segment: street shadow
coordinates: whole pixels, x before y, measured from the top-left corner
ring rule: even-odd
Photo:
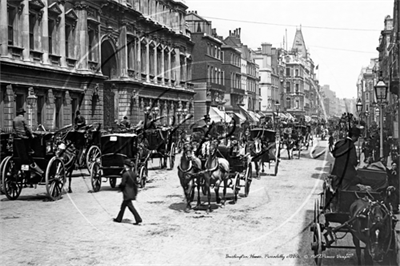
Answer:
[[[20,195],[17,199],[13,200],[9,200],[8,198],[1,199],[2,203],[4,201],[35,201],[50,202],[54,202],[47,196],[47,192],[46,194],[27,195]],[[63,197],[61,195],[60,201]]]

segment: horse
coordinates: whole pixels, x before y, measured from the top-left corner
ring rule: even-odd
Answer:
[[[184,212],[188,212],[191,208],[191,202],[193,201],[195,185],[197,182],[197,187],[198,193],[200,186],[200,181],[195,182],[195,178],[197,178],[198,174],[201,169],[201,163],[200,159],[194,156],[194,146],[190,143],[187,142],[183,144],[182,150],[182,154],[180,162],[178,166],[178,175],[181,185],[183,189],[187,204]],[[200,206],[200,192],[198,194],[197,203],[197,207]]]
[[[223,205],[225,205],[226,197],[226,189],[228,184],[229,172],[229,163],[226,159],[217,157],[217,152],[218,148],[219,140],[214,140],[209,143],[207,150],[206,159],[204,166],[204,171],[202,183],[205,187],[208,199],[207,213],[211,212],[211,197],[210,188],[213,184],[216,196],[216,201],[218,204],[222,201],[219,197],[219,187],[222,181],[224,185],[223,192]]]
[[[352,221],[351,232],[356,250],[358,265],[361,265],[361,254],[360,241],[364,242],[366,246],[364,254],[365,263],[372,265],[373,261],[381,262],[388,257],[386,255],[391,247],[392,241],[394,240],[391,214],[383,202],[376,201],[372,201],[367,198],[358,198],[350,207],[350,218]]]

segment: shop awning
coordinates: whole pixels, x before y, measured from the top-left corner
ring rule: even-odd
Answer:
[[[259,122],[259,118],[255,115],[257,114],[251,111],[248,111],[253,120],[257,123]]]
[[[250,114],[247,110],[240,106],[239,107],[242,113],[250,123],[257,123],[257,122]]]
[[[229,123],[230,122],[232,118],[227,114],[223,111],[220,110],[216,107],[211,107],[209,113],[211,121],[216,123],[219,122],[224,121]]]
[[[246,117],[241,114],[241,113],[236,112],[232,113],[239,119],[239,122],[240,124],[246,121]]]

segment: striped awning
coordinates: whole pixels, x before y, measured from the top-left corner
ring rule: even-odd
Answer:
[[[211,107],[209,113],[209,114],[211,121],[217,123],[222,121],[225,122],[231,122],[231,116],[224,112],[225,111],[220,110],[216,107]]]

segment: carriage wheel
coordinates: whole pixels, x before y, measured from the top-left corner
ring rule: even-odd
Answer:
[[[116,182],[117,178],[115,177],[111,177],[110,176],[109,181],[111,188],[115,188],[116,186]]]
[[[101,187],[101,183],[102,171],[101,171],[99,163],[97,163],[97,162],[93,164],[90,173],[91,177],[91,181],[92,187],[94,192],[98,192],[99,191]]]
[[[99,147],[94,145],[90,147],[86,154],[86,166],[90,173],[92,165],[95,163],[97,158],[100,158],[101,154],[101,151]]]
[[[9,156],[4,159],[2,163],[4,163],[2,169],[2,180],[3,188],[7,198],[10,200],[14,200],[18,198],[22,190],[22,179],[18,181],[18,172],[15,168],[15,165],[13,161],[11,156]]]
[[[175,158],[175,152],[176,146],[175,148],[175,143],[172,143],[171,146],[169,156],[169,170],[172,170],[174,166]]]
[[[239,173],[236,173],[235,176],[233,184],[234,201],[234,203],[236,203],[238,198],[238,194],[240,189],[240,177]]]
[[[0,166],[0,194],[5,194],[4,190],[3,181],[3,177],[2,179],[3,173],[3,168],[5,164],[5,162],[7,158],[5,158],[1,161]]]
[[[64,185],[66,182],[66,178],[65,167],[63,162],[60,158],[53,156],[55,157],[52,157],[47,166],[45,174],[45,180],[47,193],[50,198],[54,201],[60,199],[63,189]]]
[[[139,178],[138,183],[140,187],[140,188],[144,188],[146,184],[148,175],[148,170],[146,166],[144,165],[143,164],[140,168],[139,173]]]
[[[314,224],[313,237],[313,241],[311,245],[311,248],[314,252],[314,259],[317,266],[320,266],[322,262],[322,236],[321,227],[319,223],[315,223],[317,224]]]
[[[251,178],[252,173],[252,169],[251,162],[246,169],[245,178],[245,191],[244,196],[247,197],[249,193],[250,189],[250,187],[252,180],[252,176]]]

